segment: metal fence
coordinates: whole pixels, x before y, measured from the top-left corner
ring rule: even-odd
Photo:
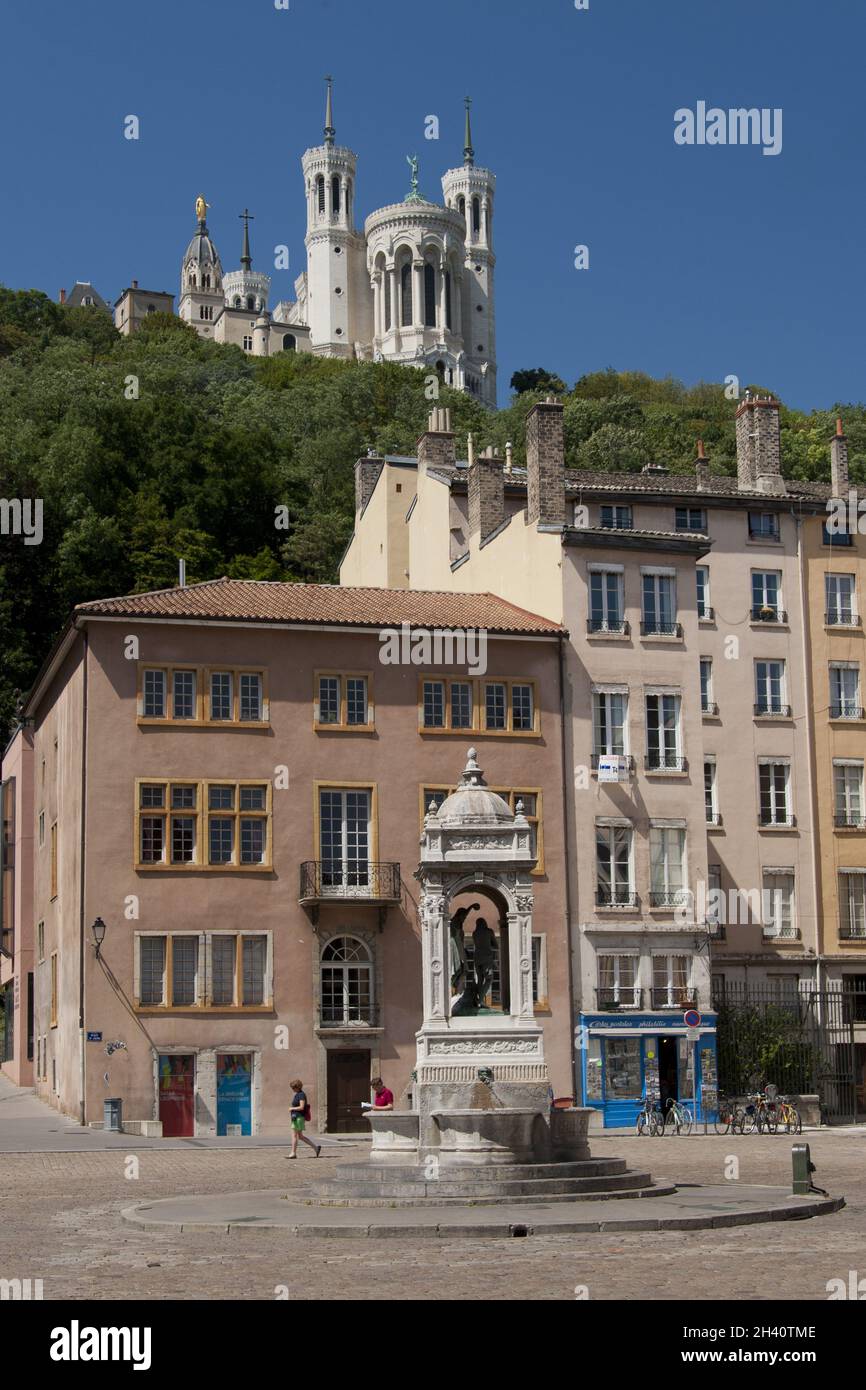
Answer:
[[[817,1094],[825,1121],[854,1123],[866,1117],[866,985],[861,980],[823,991],[793,989],[788,991],[726,983],[725,988],[713,996],[717,1014],[719,1087],[730,1096],[743,1096],[772,1082],[784,1094]]]

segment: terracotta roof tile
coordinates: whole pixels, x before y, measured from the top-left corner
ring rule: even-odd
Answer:
[[[187,619],[383,627],[392,627],[408,621],[413,627],[484,628],[490,632],[533,634],[554,634],[563,630],[558,624],[514,605],[491,593],[471,594],[228,579],[224,578],[189,586],[93,601],[76,606],[75,613],[83,617],[119,616],[176,619]]]

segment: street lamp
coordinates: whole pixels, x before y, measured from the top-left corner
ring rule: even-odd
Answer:
[[[106,932],[106,925],[101,917],[97,917],[91,926],[91,931],[93,935],[95,946],[95,954],[98,959],[100,951]]]

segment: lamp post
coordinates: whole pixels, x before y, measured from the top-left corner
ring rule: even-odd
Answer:
[[[96,958],[99,958],[101,947],[107,930],[106,925],[101,917],[97,917],[91,925],[91,930],[94,941]]]

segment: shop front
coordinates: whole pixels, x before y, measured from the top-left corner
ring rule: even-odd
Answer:
[[[657,1096],[664,1111],[670,1098],[683,1102],[697,1121],[715,1118],[718,1088],[715,1014],[703,1014],[699,1028],[690,1032],[681,1013],[664,1014],[644,1014],[633,1012],[591,1014],[581,1012],[579,1033],[576,1040],[580,1062],[583,1095],[582,1104],[602,1112],[604,1128],[633,1128],[645,1095]]]

